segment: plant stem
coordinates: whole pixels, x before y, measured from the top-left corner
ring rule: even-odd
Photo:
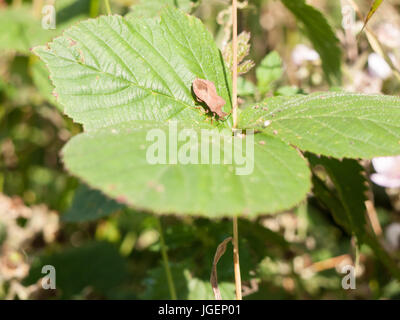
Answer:
[[[359,271],[360,254],[360,243],[357,237],[354,236],[355,252],[355,264],[354,262],[355,273],[357,276],[358,269]]]
[[[105,0],[105,3],[107,14],[110,15],[112,14],[109,0]]]
[[[233,125],[233,129],[236,129],[238,125],[237,102],[237,91],[238,51],[238,44],[237,33],[238,29],[237,24],[237,0],[232,0],[232,47],[233,57],[232,94],[232,103]],[[242,300],[242,291],[240,269],[239,259],[238,236],[238,218],[234,216],[233,221],[233,250],[234,270],[235,276],[236,298],[238,300]]]
[[[34,0],[33,3],[33,13],[36,18],[40,18],[42,9],[43,7],[43,0]]]
[[[161,252],[163,260],[164,267],[167,279],[168,287],[170,292],[170,296],[172,300],[177,300],[176,292],[173,280],[172,274],[170,269],[168,256],[167,252],[167,248],[165,242],[163,234],[161,221],[161,217],[157,219],[158,229],[160,238]]]
[[[233,222],[233,251],[234,269],[235,277],[236,299],[238,300],[242,300],[242,292],[241,277],[240,270],[239,257],[238,236],[238,221],[237,217],[234,217]]]
[[[374,204],[372,199],[365,201],[365,205],[367,209],[367,213],[372,229],[377,237],[381,237],[382,235],[382,228],[380,224],[376,210]]]
[[[392,70],[394,75],[400,83],[400,72],[394,64],[384,49],[382,45],[375,34],[371,31],[367,25],[365,25],[363,29],[365,32],[369,43],[374,52],[380,55],[386,62],[390,67]],[[365,19],[364,18],[360,11],[358,6],[355,2],[354,0],[350,0],[350,3],[361,21]],[[360,32],[359,37],[361,34]]]
[[[238,55],[237,24],[237,0],[232,0],[232,43],[233,63],[232,90],[233,91],[232,96],[232,105],[233,125],[233,129],[237,128],[238,123],[237,104],[237,87]]]
[[[92,18],[96,18],[99,14],[100,4],[100,0],[91,0],[90,5],[90,17]]]

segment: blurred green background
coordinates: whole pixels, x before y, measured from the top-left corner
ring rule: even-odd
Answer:
[[[104,2],[97,0],[55,0],[57,28],[47,31],[41,27],[42,7],[55,1],[0,1],[0,299],[170,299],[162,257],[159,227],[161,222],[178,299],[213,299],[209,278],[214,254],[218,244],[232,234],[230,219],[211,220],[170,216],[160,218],[127,208],[89,188],[64,171],[59,155],[60,150],[69,139],[81,131],[81,127],[65,116],[52,93],[53,89],[45,66],[29,52],[32,46],[45,43],[80,20],[106,13]],[[335,223],[328,211],[312,193],[307,202],[291,211],[250,221],[239,220],[241,265],[245,299],[400,299],[400,285],[368,247],[362,247],[356,290],[342,290],[340,264],[352,262],[354,249],[349,235]],[[333,86],[324,75],[323,63],[303,26],[279,0],[249,0],[239,12],[239,29],[251,32],[250,58],[257,66],[239,79],[239,93],[242,105],[268,96],[328,90]],[[315,0],[306,2],[321,11],[339,40],[341,49],[341,78],[334,86],[350,91],[399,95],[400,83],[395,70],[384,71],[389,67],[384,59],[375,59],[376,50],[364,35],[357,39],[342,27],[344,1]],[[384,51],[392,57],[394,68],[400,67],[400,0],[386,0],[369,24]],[[229,37],[229,1],[221,0],[185,1],[169,1],[199,17],[214,35],[221,50]],[[386,229],[400,224],[399,191],[374,186],[372,190],[384,241],[393,256],[398,259],[400,243],[386,238]],[[112,13],[151,16],[160,8],[159,0],[111,0]],[[229,246],[218,266],[219,282],[223,298],[234,298],[232,251]],[[42,265],[54,265],[57,271],[57,290],[41,289]],[[365,17],[371,2],[358,0],[359,10]],[[356,28],[361,29],[363,21],[356,18]],[[363,166],[371,172],[370,162],[364,162]]]

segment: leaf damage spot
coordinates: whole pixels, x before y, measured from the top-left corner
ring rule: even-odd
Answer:
[[[72,47],[76,45],[78,43],[76,41],[70,38],[68,39],[70,46],[71,47]]]
[[[116,201],[121,204],[127,204],[127,199],[124,195],[120,195],[116,197]]]
[[[159,193],[163,193],[165,190],[165,189],[164,185],[160,184],[157,183],[153,181],[149,181],[147,184],[149,188],[153,189],[157,192]]]
[[[85,59],[83,53],[81,49],[79,49],[79,63],[80,61],[83,65],[85,63]]]

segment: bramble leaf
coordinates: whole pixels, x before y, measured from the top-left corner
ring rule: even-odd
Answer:
[[[82,0],[78,1],[72,0],[58,0],[55,4],[55,10],[56,16],[55,25],[56,29],[46,29],[42,27],[41,18],[35,17],[31,6],[25,5],[18,8],[10,7],[6,9],[0,9],[0,30],[8,30],[0,33],[0,50],[13,50],[25,54],[29,54],[32,47],[49,41],[54,37],[59,34],[67,27],[80,20],[89,16],[90,0]]]
[[[322,62],[322,66],[326,77],[329,83],[336,84],[341,82],[341,51],[338,40],[334,32],[321,12],[306,3],[305,0],[282,0],[283,4],[293,13],[298,21],[300,21],[304,29],[306,35],[312,43],[315,49],[320,55]]]
[[[400,154],[400,99],[396,97],[379,95],[365,95],[345,93],[316,93],[307,96],[277,97],[267,99],[257,106],[245,109],[240,116],[239,127],[244,128],[257,128],[267,133],[274,134],[279,138],[306,151],[339,158],[345,157],[352,158],[370,158],[380,156],[388,156]]]
[[[200,0],[141,0],[135,4],[130,7],[131,11],[124,17],[129,18],[152,18],[157,16],[161,14],[164,9],[169,6],[174,6],[180,9],[185,12],[190,12],[199,5]]]
[[[260,65],[256,69],[257,85],[259,90],[261,94],[265,94],[271,89],[271,85],[276,81],[280,79],[283,73],[282,60],[278,53],[275,51],[273,51],[266,56],[265,56]]]
[[[333,183],[337,192],[337,196],[344,208],[344,212],[336,213],[336,215],[343,215],[341,219],[343,225],[347,227],[349,231],[355,234],[361,243],[363,241],[363,237],[367,226],[365,200],[366,202],[367,198],[366,194],[367,190],[367,181],[364,172],[364,168],[356,160],[350,159],[343,159],[342,161],[321,156],[321,158],[311,154],[306,154],[312,167],[319,165],[323,166]]]
[[[134,122],[78,135],[71,140],[63,150],[63,157],[66,167],[69,171],[85,180],[90,186],[101,189],[106,194],[131,206],[159,213],[171,213],[217,217],[236,215],[254,216],[264,213],[272,213],[293,207],[303,199],[310,188],[310,173],[306,163],[294,149],[272,136],[261,134],[254,135],[254,171],[247,175],[236,175],[239,165],[231,164],[223,164],[225,143],[222,138],[213,140],[211,150],[215,147],[220,153],[220,164],[173,164],[169,161],[165,164],[149,164],[147,153],[154,141],[147,141],[147,134],[153,127]],[[166,151],[171,147],[169,126],[156,126],[165,135]],[[197,148],[199,163],[204,149],[192,142],[191,148]],[[187,141],[177,141],[177,150],[180,150]],[[198,137],[200,137],[200,129],[194,128]],[[178,133],[185,128],[178,128]],[[171,155],[167,151],[167,157]]]
[[[171,271],[177,291],[178,299],[199,300],[214,300],[212,289],[209,281],[195,277],[190,271],[193,267],[187,264],[179,265],[171,264]],[[161,267],[152,268],[148,273],[148,277],[143,281],[146,288],[145,292],[139,297],[142,299],[169,299],[170,297],[167,286],[165,285],[166,281],[165,270]],[[220,284],[221,294],[224,299],[234,299],[235,295],[235,291],[234,284],[227,282],[223,282]]]
[[[31,10],[27,7],[23,7],[19,8],[0,9],[0,30],[7,30],[7,32],[0,32],[0,50],[15,50],[24,54],[29,54],[29,49],[34,45],[46,42],[57,34],[52,30],[46,30],[41,27],[40,20],[33,17]]]
[[[87,21],[67,30],[62,37],[57,38],[47,47],[39,47],[34,50],[48,64],[58,97],[58,101],[65,106],[65,112],[78,122],[82,123],[86,132],[73,138],[64,149],[63,158],[66,168],[93,187],[126,204],[158,213],[177,213],[217,217],[244,214],[251,216],[263,213],[271,213],[290,208],[302,200],[310,188],[310,173],[306,163],[293,148],[273,137],[260,134],[255,136],[254,149],[254,171],[242,176],[236,175],[237,165],[223,164],[150,164],[146,157],[146,151],[150,144],[146,139],[149,130],[157,128],[168,136],[168,120],[177,120],[180,130],[193,127],[198,134],[201,128],[215,129],[227,126],[231,138],[230,117],[225,121],[215,121],[213,126],[209,125],[209,117],[200,110],[192,89],[193,79],[200,78],[213,82],[219,95],[227,102],[223,110],[228,113],[231,109],[230,94],[230,74],[210,34],[199,20],[175,9],[165,9],[159,19],[142,19],[128,20],[118,16],[109,16]],[[223,154],[222,144],[216,149]],[[200,151],[199,144],[191,147]],[[179,140],[178,150],[184,143]]]
[[[218,94],[227,102],[223,110],[228,113],[231,109],[230,94],[230,76],[211,35],[199,20],[175,9],[166,9],[160,19],[136,19],[128,20],[118,16],[103,16],[97,19],[85,21],[65,31],[62,37],[55,38],[48,46],[35,47],[34,51],[47,64],[58,95],[58,101],[65,107],[64,112],[76,121],[84,125],[85,131],[133,120],[143,120],[164,121],[172,118],[190,120],[200,122],[206,118],[196,107],[196,102],[191,89],[193,80],[197,78],[206,79],[214,83]]]
[[[125,207],[114,200],[108,198],[99,191],[91,189],[84,185],[80,185],[76,191],[71,205],[69,209],[62,216],[63,221],[70,222],[79,222],[96,220],[109,215]]]
[[[314,155],[306,154],[313,168],[319,165],[323,165],[335,188],[336,194],[329,190],[325,183],[313,174],[313,192],[320,202],[329,209],[335,221],[345,229],[350,234],[354,234],[358,239],[358,244],[367,244],[373,251],[376,256],[386,267],[395,278],[400,279],[400,269],[391,255],[387,252],[379,239],[368,226],[366,215],[366,207],[364,203],[367,198],[366,193],[367,189],[365,176],[363,167],[355,160],[347,159],[341,161],[324,157],[319,158]]]

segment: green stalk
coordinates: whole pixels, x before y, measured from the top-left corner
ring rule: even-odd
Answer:
[[[90,16],[91,18],[95,18],[99,15],[100,5],[100,0],[91,0],[90,5]]]
[[[105,0],[105,3],[107,14],[110,15],[112,14],[109,0]]]
[[[162,229],[161,218],[158,218],[157,221],[158,228],[160,238],[161,252],[163,260],[164,267],[167,279],[168,286],[170,293],[171,299],[173,300],[177,300],[176,292],[174,283],[171,271],[169,264],[168,254],[167,253],[167,249],[164,238]]]
[[[360,258],[360,243],[357,237],[355,237],[355,264],[354,264],[356,275],[359,268]]]

